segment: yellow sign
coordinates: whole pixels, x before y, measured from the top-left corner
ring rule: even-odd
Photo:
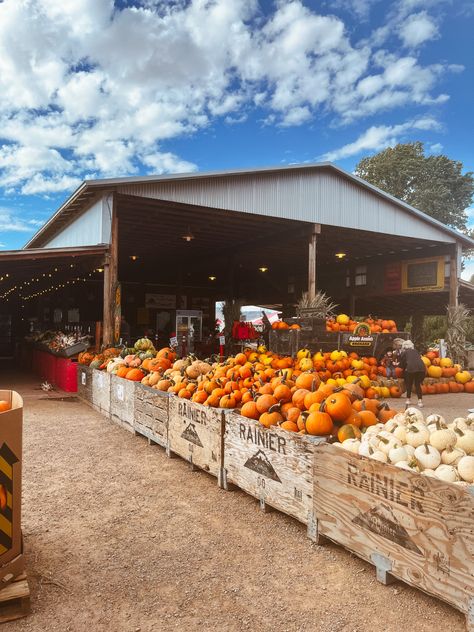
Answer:
[[[445,286],[445,261],[443,256],[438,257],[410,260],[402,262],[401,291],[406,293],[415,292],[430,292],[443,291]]]

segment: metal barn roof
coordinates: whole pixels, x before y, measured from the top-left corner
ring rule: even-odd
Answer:
[[[412,237],[447,243],[457,242],[468,248],[474,247],[474,241],[356,176],[331,163],[323,163],[213,172],[115,178],[84,181],[43,227],[30,240],[24,248],[46,247],[53,239],[58,246],[58,235],[68,226],[73,230],[73,224],[92,204],[105,195],[114,192],[125,195],[244,213],[364,230],[390,235]]]

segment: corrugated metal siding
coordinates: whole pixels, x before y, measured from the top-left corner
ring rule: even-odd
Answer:
[[[86,246],[95,245],[103,243],[110,243],[111,215],[108,208],[105,197],[97,201],[53,238],[42,246],[44,248]]]
[[[316,172],[259,173],[240,176],[215,177],[207,179],[122,185],[117,188],[119,193],[185,203],[193,205],[210,207],[331,225],[444,242],[455,242],[453,238],[399,207],[356,184],[328,171]]]

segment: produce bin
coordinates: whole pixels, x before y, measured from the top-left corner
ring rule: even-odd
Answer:
[[[474,498],[467,488],[361,457],[331,445],[316,446],[314,464],[314,511],[316,518],[318,536],[325,536],[376,566],[378,579],[386,584],[392,576],[447,602],[467,615],[468,630],[474,630]]]
[[[169,400],[169,410],[167,451],[170,456],[173,452],[187,460],[195,466],[200,468],[215,476],[220,478],[222,470],[223,448],[224,417],[223,410],[205,406],[172,395]]]
[[[110,414],[111,406],[111,375],[105,371],[101,371],[96,369],[92,369],[92,404],[95,409],[103,414],[108,416]]]
[[[164,447],[167,447],[168,435],[168,419],[170,394],[157,390],[139,383],[136,387],[135,392],[135,404],[134,427],[135,432]]]
[[[324,442],[325,438],[304,436],[275,427],[267,429],[258,422],[232,412],[226,413],[224,441],[224,463],[223,467],[225,486],[229,483],[237,486],[259,500],[263,509],[267,505],[294,517],[301,522],[308,525],[308,535],[312,538],[313,521],[313,454],[317,442]]]
[[[77,390],[78,396],[84,400],[88,403],[92,403],[92,370],[88,366],[82,365],[77,365]]]
[[[16,391],[0,390],[0,400],[5,400],[11,403],[11,409],[0,414],[0,581],[4,585],[23,572],[24,564],[22,545],[21,520],[22,461],[22,440],[23,402],[21,397]]]
[[[135,394],[136,382],[115,376],[117,375],[111,375],[110,404],[110,417],[113,422],[123,427],[131,432],[134,432]]]
[[[65,392],[77,392],[77,363],[65,358],[56,358],[56,377],[55,384]]]

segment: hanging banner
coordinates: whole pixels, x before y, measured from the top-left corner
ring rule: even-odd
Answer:
[[[405,293],[416,292],[432,292],[443,291],[445,286],[445,278],[444,274],[445,260],[443,256],[430,258],[403,261],[401,266],[402,274],[402,278],[401,291]]]
[[[399,261],[385,264],[384,285],[384,294],[401,293],[402,279],[402,265]]]

